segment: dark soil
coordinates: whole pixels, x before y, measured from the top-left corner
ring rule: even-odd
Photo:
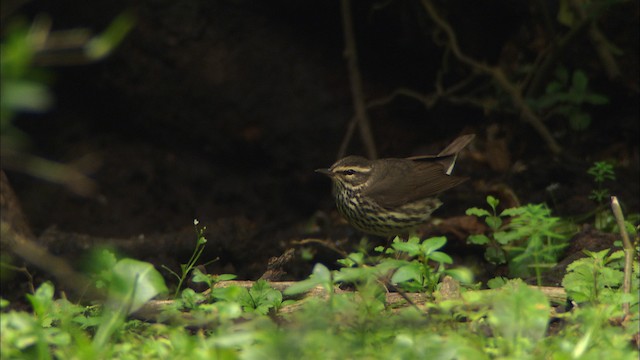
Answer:
[[[243,279],[258,279],[267,269],[267,261],[291,248],[302,249],[294,243],[307,238],[327,239],[349,252],[361,236],[346,226],[334,210],[329,181],[312,170],[333,164],[353,112],[348,75],[342,54],[343,44],[338,2],[248,1],[139,1],[132,8],[138,17],[135,28],[113,55],[99,64],[48,69],[55,75],[52,91],[57,101],[53,111],[39,115],[21,115],[15,123],[31,137],[30,152],[56,161],[70,162],[89,157],[97,190],[89,196],[78,196],[64,187],[14,171],[6,171],[34,234],[53,252],[79,265],[88,247],[103,243],[118,247],[124,254],[176,269],[190,257],[195,241],[194,218],[207,228],[208,243],[201,262],[220,258],[206,269],[213,273],[234,273]],[[628,77],[610,82],[603,73],[587,40],[579,41],[565,55],[565,65],[586,70],[591,81],[588,86],[611,99],[608,105],[588,107],[593,123],[583,131],[572,130],[563,119],[551,118],[545,123],[565,150],[562,156],[552,154],[534,129],[513,113],[444,101],[428,109],[415,100],[400,97],[386,105],[369,110],[378,151],[383,158],[436,153],[460,133],[477,133],[477,140],[461,156],[455,172],[472,180],[442,195],[445,205],[433,215],[445,221],[424,226],[424,234],[447,234],[449,242],[447,252],[461,260],[481,261],[481,249],[466,246],[466,236],[480,225],[461,218],[468,207],[484,207],[487,194],[498,196],[504,205],[547,203],[556,216],[579,218],[596,208],[588,197],[595,184],[586,171],[597,160],[615,161],[617,180],[605,184],[620,199],[627,214],[639,213],[638,37],[621,30],[615,23],[628,22],[626,29],[637,29],[638,17],[615,8],[601,27],[611,41],[625,50],[618,59]],[[442,59],[442,48],[426,40],[410,5],[393,5],[387,10],[370,14],[371,4],[353,9],[366,98],[382,97],[401,86],[430,94]],[[462,13],[460,5],[450,5],[450,17],[470,55],[492,64],[504,60],[505,49],[530,20],[527,10],[503,4],[490,12],[499,19],[486,19],[471,9]],[[33,1],[24,14],[50,13],[56,30],[84,26],[99,31],[126,6],[117,2],[89,3]],[[285,278],[298,279],[307,276],[314,261],[324,261],[333,267],[337,254],[321,245],[308,245],[316,257],[310,262],[299,260],[287,264]],[[357,132],[347,152],[364,154]],[[502,270],[487,268],[489,278]],[[586,217],[579,224],[593,224],[593,218]],[[548,283],[558,284],[558,276],[551,276]],[[502,24],[487,30],[486,24]],[[593,249],[603,247],[599,239]]]

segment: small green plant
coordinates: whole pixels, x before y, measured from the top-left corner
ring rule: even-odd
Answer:
[[[637,309],[638,303],[638,263],[636,262],[633,271],[631,294],[624,295],[618,290],[623,281],[624,253],[622,250],[610,253],[609,248],[598,252],[584,251],[587,257],[576,260],[567,267],[567,273],[563,279],[562,284],[570,298],[578,303],[589,303],[593,305],[602,304],[620,304],[623,302],[631,302]]]
[[[426,239],[422,241],[416,236],[410,236],[406,242],[397,237],[393,241],[390,248],[384,249],[378,246],[375,251],[382,252],[386,255],[392,255],[397,258],[385,258],[379,263],[383,266],[387,266],[394,271],[391,279],[391,283],[399,286],[406,291],[415,292],[420,292],[424,291],[431,293],[436,290],[436,287],[442,277],[447,274],[459,279],[466,283],[471,283],[471,275],[467,271],[460,269],[454,271],[445,269],[445,264],[453,264],[452,258],[441,250],[446,243],[446,237],[437,237]],[[402,259],[408,256],[408,260]],[[437,264],[434,268],[433,263]]]
[[[533,271],[540,286],[542,282],[542,270],[554,266],[561,251],[566,245],[567,235],[563,233],[563,225],[558,217],[551,217],[551,211],[545,206],[541,204],[535,205],[531,204],[515,208],[506,209],[498,214],[496,210],[500,200],[488,195],[487,202],[491,208],[491,212],[484,209],[474,208],[467,209],[466,214],[484,218],[490,230],[489,235],[480,234],[472,235],[468,238],[469,243],[486,246],[485,258],[495,264],[507,263],[512,277],[525,277],[530,275]]]
[[[315,266],[311,277],[298,283],[287,289],[286,295],[302,292],[319,285],[324,287],[331,294],[336,283],[369,284],[381,278],[389,278],[390,284],[410,292],[423,292],[432,293],[436,288],[441,278],[445,275],[449,275],[465,284],[471,283],[473,277],[470,271],[464,268],[450,269],[445,269],[445,264],[452,264],[453,261],[450,256],[440,250],[446,243],[446,237],[437,237],[426,239],[422,241],[416,236],[410,236],[408,240],[404,241],[397,237],[393,240],[390,248],[378,247],[374,249],[382,255],[378,257],[367,257],[363,252],[351,253],[347,258],[337,261],[344,267],[337,271],[332,272],[323,265],[319,264]]]
[[[22,358],[45,359],[51,358],[51,353],[58,358],[64,358],[65,350],[71,342],[78,342],[80,349],[89,356],[95,353],[88,336],[82,333],[79,327],[89,323],[88,317],[92,316],[86,307],[73,304],[65,299],[54,300],[54,287],[52,283],[46,282],[39,286],[33,294],[28,294],[27,298],[33,309],[33,315],[20,311],[11,311],[0,316],[0,332],[2,336],[2,345],[0,349],[0,359],[18,359]],[[94,325],[100,323],[99,317],[91,317],[99,321],[93,321]]]
[[[174,298],[177,298],[180,291],[184,282],[192,271],[196,266],[197,262],[202,254],[204,250],[207,240],[204,235],[205,230],[206,232],[206,227],[198,228],[199,223],[197,219],[194,219],[194,227],[197,235],[196,240],[196,245],[192,254],[188,262],[180,265],[181,273],[180,275],[175,272],[166,266],[163,265],[162,267],[178,279],[178,284],[174,293]],[[215,259],[207,263],[215,261]]]
[[[210,283],[212,287],[210,292],[197,292],[190,288],[184,289],[171,305],[164,309],[161,316],[162,320],[173,319],[179,319],[184,311],[189,311],[192,324],[222,323],[239,318],[248,314],[266,315],[273,311],[277,311],[283,306],[290,304],[291,300],[283,301],[282,293],[270,286],[268,282],[261,280],[256,281],[249,289],[234,284],[220,287],[213,287],[214,283],[234,279],[235,275],[228,274],[213,276],[203,274],[196,269],[194,273],[194,282],[203,282]]]
[[[503,264],[507,262],[506,253],[502,246],[507,244],[501,244],[494,235],[499,232],[503,225],[504,220],[502,219],[509,217],[509,212],[505,210],[499,214],[497,212],[497,207],[499,204],[499,200],[490,195],[485,199],[491,210],[491,212],[484,209],[474,207],[467,210],[466,214],[483,218],[490,230],[489,235],[481,234],[473,234],[468,237],[468,242],[472,244],[486,246],[484,256],[487,261],[494,264]]]
[[[545,93],[537,99],[529,99],[528,101],[534,110],[541,112],[546,112],[548,116],[553,115],[558,115],[568,119],[571,128],[577,131],[584,130],[590,126],[592,120],[590,114],[582,106],[586,104],[593,105],[603,105],[609,102],[606,96],[592,92],[588,88],[588,79],[586,74],[581,70],[576,70],[570,75],[569,71],[563,67],[557,67],[555,75],[555,79],[547,85]]]
[[[267,315],[272,310],[277,310],[285,304],[283,301],[283,297],[281,292],[273,288],[264,280],[258,280],[248,289],[242,289],[244,290],[239,297],[238,300],[244,311],[248,313],[255,313],[263,315]]]
[[[237,276],[233,274],[207,274],[203,273],[200,269],[194,267],[192,274],[192,281],[195,283],[205,283],[210,289],[214,290],[214,286],[218,283],[224,281],[229,281],[235,279]]]
[[[41,284],[32,295],[28,293],[27,298],[33,309],[34,315],[14,311],[2,314],[0,321],[0,331],[2,335],[2,346],[0,352],[0,357],[10,359],[28,358],[41,359],[60,358],[109,358],[108,354],[109,344],[125,326],[126,317],[140,308],[156,295],[167,292],[163,279],[151,264],[131,259],[125,258],[116,261],[109,276],[101,276],[107,297],[106,303],[98,310],[92,306],[87,307],[71,303],[65,298],[54,300],[54,286],[48,282]],[[91,336],[85,333],[83,329],[91,329]]]
[[[600,230],[602,230],[614,224],[614,220],[611,214],[608,210],[607,203],[610,196],[610,190],[605,187],[605,182],[615,180],[616,178],[613,164],[605,161],[594,162],[593,166],[588,169],[587,173],[592,176],[595,184],[595,187],[589,195],[589,199],[593,200],[598,205],[595,214],[595,227]]]
[[[608,199],[610,195],[610,190],[604,187],[604,183],[608,180],[615,180],[616,178],[614,167],[610,162],[604,161],[594,162],[593,166],[588,169],[588,174],[592,176],[597,187],[591,191],[589,198],[600,204],[604,203]]]

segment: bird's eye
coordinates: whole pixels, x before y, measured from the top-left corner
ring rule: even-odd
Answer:
[[[354,175],[355,173],[355,171],[353,170],[345,170],[343,173],[343,174],[348,176],[350,175]]]

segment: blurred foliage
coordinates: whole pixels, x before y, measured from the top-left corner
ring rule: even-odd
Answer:
[[[90,31],[83,29],[51,32],[52,19],[45,15],[39,15],[30,23],[21,18],[11,18],[3,32],[3,36],[0,46],[0,153],[3,168],[25,172],[34,176],[65,185],[77,193],[86,195],[92,191],[93,184],[83,171],[72,166],[55,162],[29,154],[29,137],[14,125],[15,117],[21,113],[44,113],[54,105],[54,98],[49,89],[51,73],[45,69],[46,66],[83,64],[100,60],[109,55],[133,27],[134,21],[132,14],[125,12],[117,17],[101,34],[93,36]]]
[[[566,68],[562,67],[556,68],[555,77],[547,86],[544,94],[535,99],[529,99],[529,103],[536,112],[546,113],[546,116],[558,115],[568,120],[571,128],[576,131],[588,128],[592,120],[591,116],[584,107],[586,105],[603,105],[608,103],[609,99],[604,95],[592,92],[588,88],[589,81],[587,75],[582,70],[575,70],[571,75]]]

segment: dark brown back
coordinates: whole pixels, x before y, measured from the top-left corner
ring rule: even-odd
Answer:
[[[363,195],[370,197],[381,206],[387,208],[394,208],[407,203],[423,199],[437,194],[458,185],[468,178],[451,176],[445,173],[445,168],[442,163],[442,156],[429,159],[414,160],[408,159],[386,159],[374,161],[374,166],[378,166],[378,170],[374,172],[375,179],[371,179],[370,186],[365,189]],[[385,161],[385,166],[381,167],[379,161]]]

